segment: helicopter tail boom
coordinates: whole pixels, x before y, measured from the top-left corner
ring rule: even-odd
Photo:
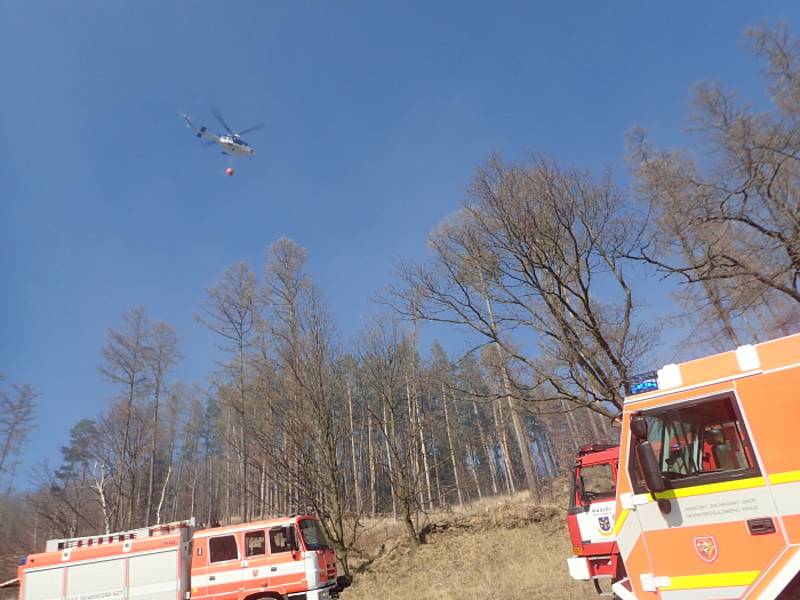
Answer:
[[[194,133],[196,137],[200,139],[204,139],[208,140],[212,142],[219,142],[219,137],[212,133],[207,130],[207,127],[203,126],[199,127],[195,127],[189,116],[185,114],[181,113],[181,117],[183,118],[187,125]]]

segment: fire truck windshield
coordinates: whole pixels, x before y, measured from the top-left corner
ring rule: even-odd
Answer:
[[[324,532],[317,521],[312,519],[305,519],[300,522],[300,527],[303,539],[308,550],[330,549],[330,545]]]
[[[615,495],[615,485],[612,468],[611,464],[598,464],[580,467],[580,482],[581,494],[585,502],[590,502],[594,500],[605,498],[613,498]]]

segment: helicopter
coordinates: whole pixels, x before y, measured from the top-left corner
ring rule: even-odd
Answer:
[[[263,124],[254,125],[235,133],[228,125],[220,113],[217,109],[210,110],[214,116],[220,123],[227,133],[223,133],[218,135],[211,132],[205,126],[195,127],[190,117],[186,114],[180,113],[187,125],[194,132],[197,137],[206,141],[206,145],[211,145],[216,144],[222,148],[222,154],[232,158],[236,156],[253,157],[255,154],[255,149],[242,139],[242,135],[264,128]],[[232,177],[234,170],[230,165],[226,170],[226,174]]]

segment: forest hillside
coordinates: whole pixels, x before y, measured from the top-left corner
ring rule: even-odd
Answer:
[[[366,600],[379,597],[385,600],[420,598],[431,600],[501,598],[505,600],[575,600],[597,598],[591,582],[575,582],[568,575],[565,559],[571,552],[565,524],[565,512],[562,507],[548,503],[533,507],[524,497],[500,498],[477,503],[465,511],[430,514],[422,528],[428,542],[414,553],[402,531],[390,520],[378,520],[370,523],[356,551],[355,571],[358,576],[354,586],[342,593],[342,600]]]

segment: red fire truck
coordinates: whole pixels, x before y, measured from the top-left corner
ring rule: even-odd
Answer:
[[[613,534],[615,510],[615,486],[619,456],[619,445],[592,444],[581,447],[577,455],[572,475],[570,502],[567,519],[567,523],[574,554],[567,562],[570,575],[575,579],[593,582],[598,593],[602,593],[599,580],[605,578],[614,581],[620,578],[623,568]]]
[[[189,521],[105,535],[47,541],[46,552],[27,556],[18,569],[20,600],[252,600],[261,599],[284,600],[328,600],[336,597],[347,582],[344,577],[337,578],[336,558],[317,518],[309,514],[245,523],[225,527],[199,528]]]

